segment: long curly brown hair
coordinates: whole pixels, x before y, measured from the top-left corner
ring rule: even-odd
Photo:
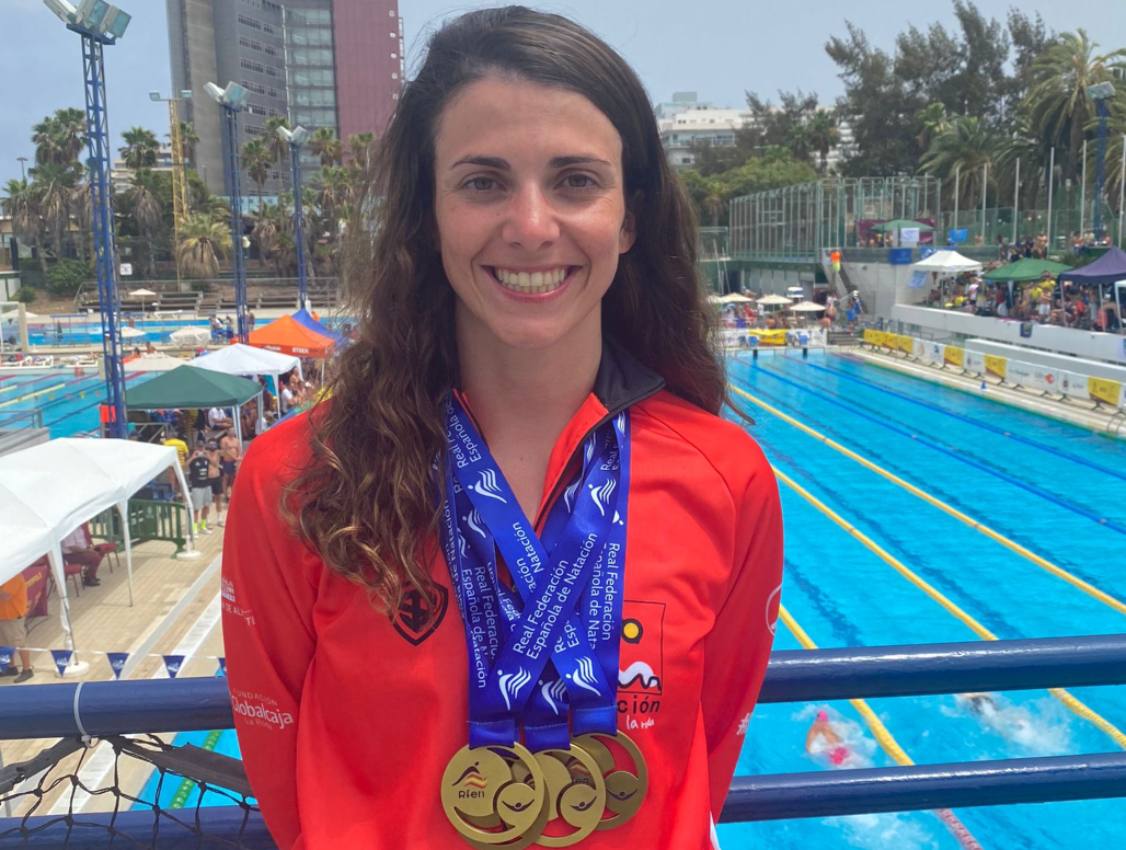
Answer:
[[[434,137],[441,110],[461,88],[489,74],[501,74],[580,93],[606,114],[621,136],[626,201],[636,224],[636,243],[624,256],[602,306],[603,330],[664,379],[670,391],[708,411],[717,412],[725,400],[724,372],[709,343],[711,319],[696,271],[696,223],[690,207],[664,156],[656,122],[643,86],[625,61],[598,37],[566,18],[512,6],[471,12],[445,25],[431,38],[424,62],[415,79],[406,84],[381,145],[373,196],[380,199],[374,229],[350,228],[345,271],[358,322],[357,338],[340,357],[331,380],[331,400],[312,411],[311,461],[287,491],[284,509],[300,535],[332,570],[369,588],[374,599],[393,613],[410,587],[430,596],[434,588],[429,570],[439,513],[431,466],[446,446],[441,404],[457,375],[453,295],[436,249],[434,206]]]

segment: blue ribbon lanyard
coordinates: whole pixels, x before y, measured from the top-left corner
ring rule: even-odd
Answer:
[[[535,533],[470,418],[453,395],[447,403],[446,503],[443,510],[443,543],[465,628],[470,665],[470,745],[509,744],[515,740],[517,720],[523,719],[529,748],[566,747],[569,740],[565,694],[575,735],[597,732],[616,735],[616,701],[626,514],[629,480],[629,420],[623,412],[586,439],[582,471],[548,515],[542,542]],[[500,549],[515,583],[515,594],[498,581],[495,552]]]

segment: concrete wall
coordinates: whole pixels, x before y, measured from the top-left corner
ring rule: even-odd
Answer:
[[[1126,364],[1126,336],[1066,328],[1052,325],[1031,324],[1031,336],[1021,337],[1021,322],[898,303],[890,312],[891,318],[904,323],[903,333],[911,333],[914,326],[938,336],[974,337],[1054,352],[1061,352],[1079,357],[1119,364]]]
[[[912,303],[926,297],[928,287],[914,289],[909,286],[914,271],[910,265],[894,265],[876,262],[843,262],[842,267],[853,288],[859,290],[865,313],[886,318],[892,317],[894,307],[901,303]]]

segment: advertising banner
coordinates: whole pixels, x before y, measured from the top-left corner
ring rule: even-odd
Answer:
[[[1060,370],[1060,390],[1063,395],[1082,400],[1090,400],[1091,397],[1088,391],[1087,377],[1072,372]]]
[[[1088,393],[1092,399],[1117,407],[1122,406],[1122,383],[1116,380],[1093,377],[1087,377],[1087,384]]]
[[[1041,366],[1010,360],[1007,365],[1007,373],[1009,382],[1028,389],[1048,393],[1060,393],[1058,371]]]
[[[1007,377],[1007,358],[995,355],[985,355],[984,360],[985,372],[998,378],[1002,381],[1005,381]]]
[[[965,352],[963,348],[958,346],[946,345],[943,351],[944,362],[960,369],[965,369]]]
[[[986,372],[984,356],[979,352],[966,349],[964,353],[964,360],[963,367],[966,372],[976,375],[984,375]]]
[[[924,360],[927,356],[927,344],[921,339],[914,338],[912,341],[912,356],[917,359]]]
[[[941,343],[931,342],[926,347],[925,361],[938,367],[942,367],[945,361],[945,345]]]

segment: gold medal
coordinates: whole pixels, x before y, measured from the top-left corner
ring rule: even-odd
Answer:
[[[539,761],[521,744],[515,743],[509,746],[464,747],[451,758],[441,780],[441,800],[443,808],[454,829],[474,847],[522,850],[537,840],[548,818],[547,782]]]
[[[606,787],[606,812],[598,824],[598,829],[611,829],[621,825],[633,817],[642,805],[648,788],[648,769],[640,749],[625,733],[619,731],[616,736],[599,733],[588,734],[577,738],[574,743],[592,757],[604,779]],[[610,746],[615,746],[626,752],[632,762],[632,771],[620,769]]]
[[[568,749],[551,749],[535,753],[535,758],[543,771],[546,780],[548,827],[559,834],[541,834],[537,840],[539,846],[554,848],[573,846],[586,838],[598,827],[606,806],[606,784],[598,765],[591,755],[573,743]]]

